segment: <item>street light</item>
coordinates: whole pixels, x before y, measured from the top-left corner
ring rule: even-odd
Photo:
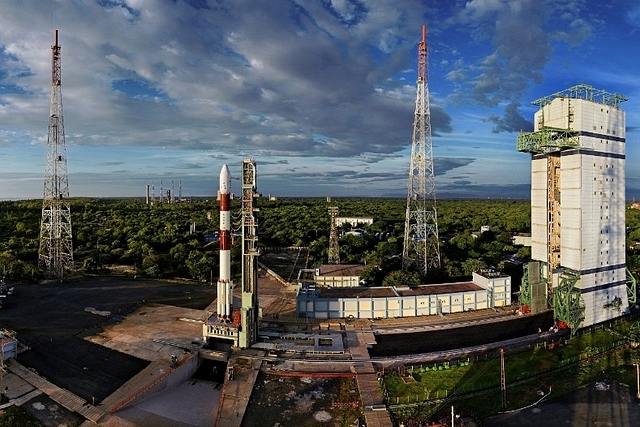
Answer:
[[[4,385],[3,381],[5,372],[6,372],[5,368],[4,357],[4,344],[2,344],[0,350],[1,350],[0,359],[0,402],[2,399],[3,394],[4,396]]]
[[[640,364],[633,364],[636,366],[637,382],[637,391],[636,396],[639,400],[640,398]]]

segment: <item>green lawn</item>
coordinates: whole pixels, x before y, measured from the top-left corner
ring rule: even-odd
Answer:
[[[422,419],[440,408],[445,411],[454,401],[461,411],[475,414],[480,419],[501,411],[520,408],[534,403],[540,399],[540,393],[548,393],[551,386],[551,394],[547,399],[559,396],[602,379],[614,380],[635,387],[635,367],[631,364],[640,359],[640,351],[625,346],[631,325],[636,321],[622,321],[618,320],[611,331],[605,329],[587,330],[565,342],[550,347],[542,345],[514,354],[505,354],[505,374],[507,385],[506,408],[502,404],[502,393],[500,387],[500,356],[496,355],[483,360],[468,359],[447,363],[405,367],[404,377],[397,371],[385,374],[383,384],[392,413],[398,420]]]

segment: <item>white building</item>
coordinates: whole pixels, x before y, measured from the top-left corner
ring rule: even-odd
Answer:
[[[480,273],[474,273],[472,281],[418,286],[413,288],[405,287],[372,287],[332,288],[301,285],[298,290],[296,311],[298,317],[325,319],[332,318],[385,318],[443,314],[511,305],[511,277],[500,273],[487,270]]]
[[[513,245],[520,246],[526,246],[530,247],[531,245],[531,234],[529,233],[516,233],[513,237],[512,239]]]
[[[315,268],[314,281],[318,287],[355,287],[360,286],[360,279],[365,266],[358,264],[325,264]]]
[[[619,316],[628,311],[629,304],[627,294],[625,262],[625,112],[618,107],[626,98],[584,85],[579,85],[533,102],[541,107],[534,117],[535,132],[518,136],[518,150],[532,153],[531,178],[531,242],[532,260],[538,264],[529,266],[529,283],[546,283],[547,291],[538,290],[533,292],[543,298],[553,293],[556,316],[574,328],[585,327]]]
[[[369,225],[373,224],[373,218],[369,217],[336,217],[336,226],[342,226],[346,224],[351,225],[349,226],[355,227],[359,225]]]

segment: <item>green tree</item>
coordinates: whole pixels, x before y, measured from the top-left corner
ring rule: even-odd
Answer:
[[[526,261],[530,259],[531,257],[531,248],[527,246],[526,246],[519,248],[515,255],[515,259]]]
[[[158,277],[162,274],[161,261],[161,256],[154,254],[150,254],[145,256],[142,262],[142,268],[145,274],[151,277]]]
[[[211,256],[198,250],[191,250],[186,261],[186,265],[190,274],[193,278],[205,281],[207,280],[211,280],[212,272],[214,269],[214,262]]]
[[[421,284],[421,280],[420,276],[417,272],[411,271],[397,270],[389,273],[383,280],[383,286],[417,286]]]
[[[462,262],[462,271],[465,276],[471,276],[473,272],[476,272],[487,267],[487,264],[481,259],[471,258]]]

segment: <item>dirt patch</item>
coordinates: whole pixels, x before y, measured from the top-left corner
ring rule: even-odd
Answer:
[[[349,378],[283,377],[260,372],[259,374],[242,423],[243,427],[256,426],[293,425],[302,427],[309,426],[345,426],[356,425],[359,420],[364,422],[364,418],[360,409],[360,401],[355,379]]]

